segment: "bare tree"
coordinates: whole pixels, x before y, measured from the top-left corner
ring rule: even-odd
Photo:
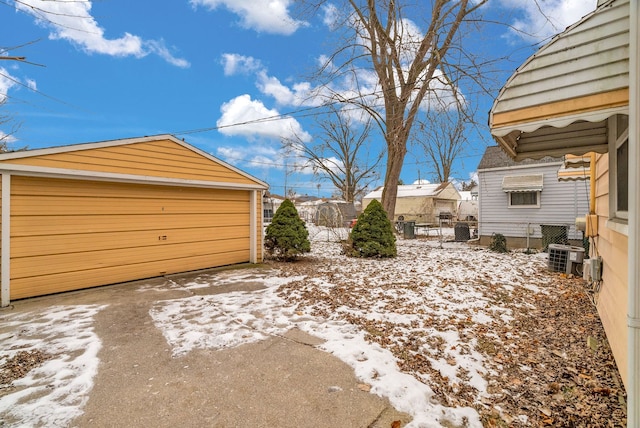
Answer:
[[[461,27],[476,24],[475,13],[487,0],[432,0],[418,3],[408,0],[343,0],[332,7],[322,0],[308,0],[316,7],[323,6],[334,14],[334,27],[345,31],[347,37],[334,53],[325,62],[321,74],[326,80],[325,92],[330,91],[332,98],[342,102],[354,104],[368,112],[383,134],[387,150],[387,159],[382,204],[390,219],[394,216],[398,182],[407,149],[407,143],[419,110],[428,108],[431,102],[439,100],[440,104],[465,103],[464,97],[459,92],[460,80],[468,78],[477,83],[481,80],[480,64],[463,45]],[[330,83],[340,79],[350,79],[356,90],[351,92],[341,91]],[[417,24],[410,19],[426,18],[427,22]],[[373,88],[370,83],[372,71],[376,81]],[[418,30],[420,24],[425,25],[426,31]],[[418,8],[429,7],[427,11]]]
[[[0,113],[0,128],[4,128],[4,130],[0,129],[0,153],[8,152],[13,151],[9,145],[14,139],[13,135],[17,132],[20,127],[20,123],[19,125],[10,114]],[[8,99],[6,98],[0,100],[0,109],[2,109]],[[25,147],[16,150],[24,150],[27,148]]]
[[[427,162],[434,174],[432,180],[440,183],[447,182],[451,179],[454,162],[468,144],[466,131],[469,121],[463,110],[459,109],[448,110],[431,108],[427,111],[423,118],[418,119],[415,131],[412,135],[412,139],[424,152]]]
[[[348,202],[352,202],[363,194],[365,190],[372,182],[378,178],[375,171],[383,156],[381,151],[371,160],[361,152],[368,147],[370,133],[372,125],[370,119],[361,124],[356,123],[351,117],[337,110],[336,106],[329,106],[330,112],[329,119],[318,121],[319,132],[314,136],[316,143],[305,143],[300,138],[296,138],[283,141],[288,150],[293,151],[306,160],[305,167],[311,167],[315,174],[331,181],[338,191],[341,198]]]
[[[462,182],[462,191],[471,191],[477,184],[475,180],[473,179],[471,179],[467,182]]]

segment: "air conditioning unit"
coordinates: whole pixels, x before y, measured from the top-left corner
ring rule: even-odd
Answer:
[[[582,266],[585,252],[584,248],[575,246],[555,244],[549,244],[548,249],[548,266],[549,270],[557,272],[563,272],[568,275],[570,274],[582,276]]]

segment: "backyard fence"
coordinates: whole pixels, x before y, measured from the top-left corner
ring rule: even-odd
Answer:
[[[538,248],[546,251],[549,244],[569,244],[577,246],[583,246],[587,249],[588,244],[584,237],[584,233],[576,228],[575,224],[569,223],[555,223],[543,224],[527,222],[478,222],[478,235],[481,241],[485,241],[490,240],[493,235],[498,233],[504,235],[507,239],[509,245],[515,248]]]

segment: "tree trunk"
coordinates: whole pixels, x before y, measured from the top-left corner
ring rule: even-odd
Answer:
[[[390,221],[394,222],[395,208],[399,179],[406,153],[406,145],[402,145],[395,147],[389,146],[384,188],[383,189],[381,201],[383,207]]]

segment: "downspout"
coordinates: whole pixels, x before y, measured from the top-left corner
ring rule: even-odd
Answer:
[[[640,174],[638,170],[640,165],[640,127],[638,123],[640,119],[640,91],[638,79],[640,78],[640,44],[638,28],[640,22],[638,1],[631,1],[629,21],[630,32],[629,83],[629,165],[628,188],[629,200],[628,223],[628,366],[627,413],[627,427],[640,427],[640,381],[638,377],[640,373],[640,272],[637,261],[640,256],[640,198],[638,194],[640,190]]]

